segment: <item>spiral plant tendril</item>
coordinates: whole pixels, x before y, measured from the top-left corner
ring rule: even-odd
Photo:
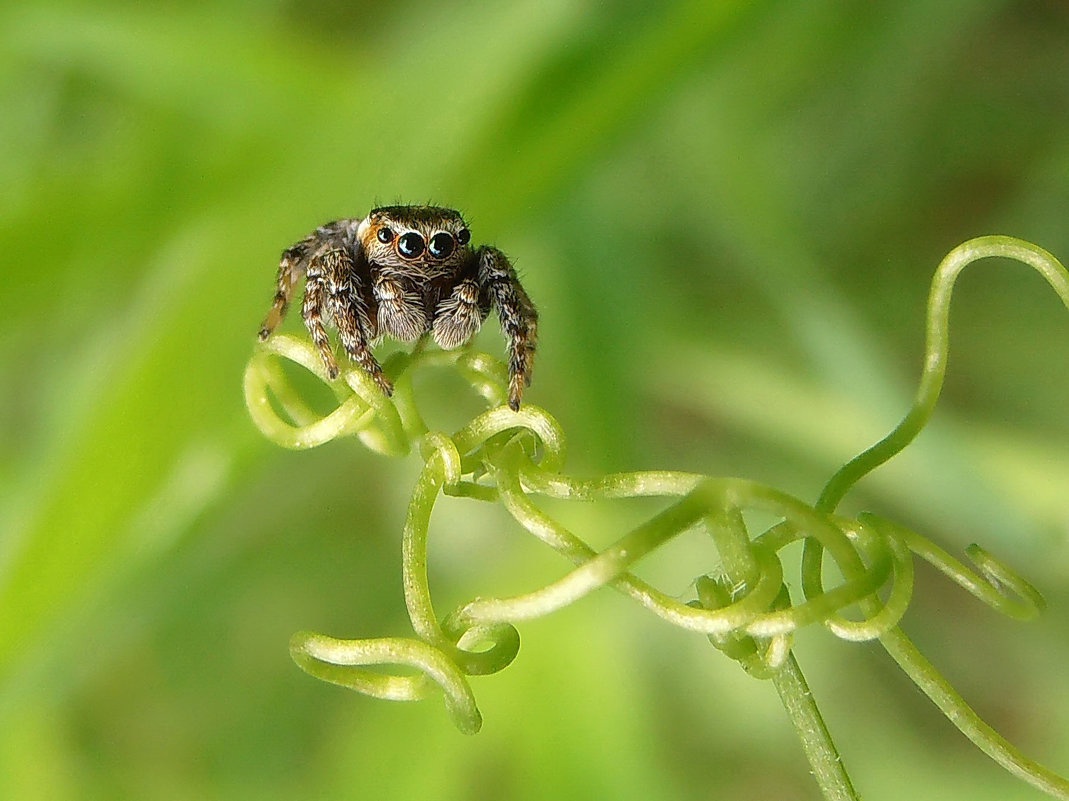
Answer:
[[[411,497],[403,533],[402,562],[404,594],[415,637],[347,640],[301,631],[289,644],[294,661],[310,675],[383,699],[416,700],[440,690],[454,722],[463,733],[476,733],[482,722],[467,676],[500,672],[515,658],[520,644],[516,623],[551,613],[608,584],[671,624],[707,635],[712,644],[756,678],[772,679],[797,729],[817,779],[828,798],[857,798],[790,650],[794,631],[818,624],[849,641],[878,640],[901,667],[963,733],[1004,768],[1053,796],[1069,800],[1069,781],[1029,760],[984,723],[897,627],[912,597],[914,555],[925,560],[967,591],[1004,614],[1027,620],[1042,611],[1044,600],[1026,580],[976,545],[966,549],[975,571],[914,531],[870,513],[849,518],[834,511],[845,494],[864,476],[907,446],[929,419],[943,382],[948,350],[948,311],[953,285],[964,267],[979,259],[997,256],[1022,262],[1039,271],[1069,308],[1069,274],[1053,256],[1034,245],[1008,237],[990,236],[967,241],[948,254],[935,273],[928,305],[924,367],[912,409],[888,436],[843,466],[828,482],[815,506],[753,481],[668,471],[638,471],[581,479],[564,474],[565,437],[557,421],[544,410],[526,403],[517,413],[504,406],[508,376],[499,360],[469,350],[396,353],[383,368],[396,385],[393,399],[386,398],[362,370],[354,368],[329,382],[317,352],[305,341],[279,334],[258,347],[247,366],[243,385],[250,415],[266,437],[285,448],[310,448],[352,433],[376,453],[403,457],[415,444],[424,463]],[[442,494],[502,504],[519,525],[572,562],[571,570],[544,587],[507,598],[476,598],[439,619],[427,583],[427,541],[432,508]],[[666,498],[664,509],[599,552],[537,505],[537,496],[583,502],[650,496]],[[721,560],[717,570],[695,579],[696,599],[684,604],[629,572],[636,561],[697,525],[709,532]],[[413,393],[411,374],[424,366],[447,366],[462,374],[490,407],[453,434],[428,431]],[[311,411],[286,378],[280,360],[295,362],[324,381],[337,397],[337,408],[324,416]],[[798,599],[791,596],[784,581],[783,548],[800,539],[803,543]],[[745,520],[753,511],[780,521],[763,532],[751,534]],[[832,587],[825,582],[825,556],[833,561],[841,580]]]

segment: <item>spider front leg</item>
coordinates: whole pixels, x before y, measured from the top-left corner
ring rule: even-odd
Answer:
[[[478,273],[484,295],[496,309],[502,329],[508,339],[509,363],[509,380],[508,405],[514,410],[519,410],[524,387],[530,385],[533,362],[537,339],[537,311],[518,279],[512,266],[503,253],[495,248],[484,246],[478,249],[479,268]]]
[[[426,321],[421,298],[410,281],[395,276],[391,277],[380,275],[373,280],[372,293],[378,306],[377,324],[378,330],[400,341],[408,342],[417,339],[426,330]]]
[[[326,305],[327,290],[322,276],[310,270],[307,279],[302,306],[302,318],[314,344],[319,352],[329,379],[336,380],[339,370],[332,347],[323,322],[324,315],[328,313]]]
[[[435,310],[432,330],[434,340],[442,349],[449,350],[459,347],[468,341],[480,328],[484,317],[480,305],[480,290],[476,280],[469,278],[457,283],[447,298],[440,302]]]
[[[365,334],[368,324],[366,305],[359,291],[358,281],[350,254],[343,248],[323,249],[313,257],[309,266],[302,315],[313,342],[319,351],[330,380],[337,378],[339,369],[322,320],[327,317],[333,321],[338,331],[341,343],[346,352],[376,383],[387,396],[392,395],[393,388],[371,351]]]
[[[341,296],[335,301],[338,305],[334,310],[334,318],[342,345],[352,360],[356,362],[375,382],[386,396],[392,396],[393,386],[389,379],[385,376],[379,363],[370,350],[361,320],[359,308],[361,302],[351,296]]]

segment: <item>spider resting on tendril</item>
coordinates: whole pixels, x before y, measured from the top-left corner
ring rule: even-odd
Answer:
[[[529,387],[537,336],[537,312],[505,254],[491,246],[470,247],[470,230],[458,211],[434,206],[390,206],[373,209],[364,219],[348,218],[326,223],[282,253],[274,302],[260,329],[259,340],[266,340],[284,317],[299,278],[306,278],[301,314],[331,380],[340,372],[324,323],[332,323],[348,356],[370,375],[387,396],[394,390],[370,348],[386,334],[406,343],[429,333],[442,349],[454,349],[469,341],[494,307],[508,342],[508,406],[519,409],[525,385]]]

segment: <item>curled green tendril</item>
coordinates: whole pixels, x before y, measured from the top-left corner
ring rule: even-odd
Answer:
[[[833,511],[851,487],[865,475],[900,452],[914,439],[930,418],[941,390],[946,369],[949,347],[949,308],[953,287],[964,268],[980,259],[998,257],[1019,261],[1031,267],[1043,276],[1069,309],[1069,277],[1063,265],[1050,253],[1035,245],[1007,236],[986,236],[970,240],[953,249],[937,267],[931,286],[927,307],[925,354],[920,382],[912,407],[900,423],[883,439],[848,462],[829,480],[814,507],[823,511]]]
[[[463,672],[449,656],[441,650],[423,642],[400,638],[384,638],[364,640],[342,640],[315,633],[299,632],[291,638],[291,656],[300,667],[313,676],[381,699],[392,700],[418,700],[427,696],[432,681],[444,691],[449,711],[459,729],[465,733],[476,733],[481,726],[481,716]],[[413,667],[422,672],[413,676],[387,675],[367,670],[362,666],[388,664]]]
[[[1023,620],[1037,615],[1045,603],[1027,581],[975,544],[965,550],[977,570],[972,570],[920,534],[873,514],[845,517],[834,511],[851,487],[910,443],[930,417],[942,385],[948,350],[947,320],[952,287],[965,266],[981,258],[1000,256],[1023,262],[1040,272],[1069,307],[1069,274],[1048,252],[1010,237],[983,237],[954,248],[937,269],[929,299],[924,369],[913,408],[888,436],[846,464],[830,479],[815,506],[757,482],[668,471],[638,471],[581,479],[564,474],[565,436],[552,415],[530,404],[515,412],[504,406],[508,374],[498,359],[468,350],[398,353],[383,366],[396,388],[389,400],[360,369],[350,369],[331,383],[310,343],[280,334],[259,347],[246,368],[244,388],[251,417],[266,437],[286,448],[309,448],[345,435],[356,435],[368,448],[387,455],[404,455],[416,448],[423,461],[409,504],[402,539],[403,588],[414,637],[346,640],[308,633],[295,634],[290,649],[296,664],[314,676],[382,699],[415,700],[439,689],[456,724],[463,732],[475,733],[482,723],[467,677],[495,673],[510,664],[520,648],[516,623],[548,614],[609,585],[669,623],[708,636],[712,644],[757,678],[772,680],[790,714],[822,789],[828,798],[857,798],[790,649],[794,631],[817,624],[848,642],[878,639],[909,676],[976,745],[1011,772],[1052,795],[1069,800],[1069,782],[1023,756],[984,723],[896,626],[909,606],[914,582],[913,555],[923,558],[964,589],[997,610]],[[573,568],[544,586],[503,598],[474,598],[441,618],[433,607],[427,571],[427,543],[433,507],[442,494],[501,504],[519,525],[572,563]],[[537,505],[537,496],[587,503],[638,497],[665,497],[664,509],[599,552]],[[686,603],[664,593],[630,572],[640,559],[693,527],[709,534],[721,558],[718,568],[695,579],[695,598]],[[428,430],[412,389],[411,373],[428,366],[455,369],[491,407],[452,434]],[[338,406],[326,416],[313,413],[289,384],[279,360],[300,365],[330,386]],[[797,583],[802,598],[791,598],[780,553],[799,539],[804,545]],[[759,534],[748,530],[745,515],[757,511],[781,521]],[[834,586],[826,586],[824,557],[833,560],[840,578]]]

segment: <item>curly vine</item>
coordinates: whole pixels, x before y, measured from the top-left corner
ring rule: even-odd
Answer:
[[[1024,756],[983,721],[897,627],[913,596],[914,556],[924,560],[990,607],[1020,620],[1034,617],[1045,607],[1041,595],[1025,579],[975,544],[966,549],[973,570],[921,535],[893,521],[868,513],[852,518],[835,513],[840,501],[858,481],[906,447],[929,420],[941,389],[947,363],[949,302],[955,281],[966,266],[982,258],[1001,257],[1023,262],[1040,273],[1069,308],[1069,273],[1050,253],[1011,237],[989,236],[970,240],[951,251],[935,271],[927,308],[926,345],[920,384],[910,411],[889,435],[838,469],[813,505],[754,481],[669,471],[626,472],[585,479],[564,474],[565,436],[556,420],[544,410],[526,403],[517,413],[506,407],[508,379],[502,362],[472,350],[398,352],[383,367],[395,386],[394,398],[386,398],[367,374],[355,367],[330,382],[311,343],[280,334],[259,345],[245,370],[244,391],[251,418],[267,438],[288,449],[310,448],[354,433],[369,449],[390,456],[406,456],[416,444],[423,464],[411,496],[403,531],[402,560],[404,596],[415,636],[346,640],[308,632],[295,633],[289,647],[296,664],[315,677],[382,699],[416,701],[440,689],[451,717],[463,733],[477,733],[482,719],[467,677],[495,673],[513,662],[520,644],[516,624],[553,612],[608,584],[670,624],[706,635],[713,645],[757,678],[772,680],[794,723],[826,797],[857,798],[790,649],[795,630],[819,624],[844,641],[878,640],[909,677],[974,744],[1010,772],[1057,798],[1069,799],[1069,781]],[[427,574],[427,540],[432,509],[442,494],[501,504],[521,527],[569,560],[574,567],[547,585],[509,597],[473,599],[441,618],[434,609]],[[664,509],[599,552],[537,505],[537,497],[589,502],[644,496],[665,498]],[[684,604],[629,572],[638,560],[695,526],[709,532],[721,560],[717,568],[695,579],[695,598]],[[457,370],[490,407],[451,435],[427,430],[410,383],[414,370],[436,366]],[[298,364],[326,383],[338,400],[330,414],[316,414],[302,401],[280,367],[280,359]],[[784,579],[783,548],[800,539],[804,544],[798,579],[802,598],[791,597]],[[780,521],[756,535],[747,529],[746,514],[757,511]],[[825,582],[824,558],[833,560],[840,580],[832,587]],[[410,672],[381,672],[388,665]]]

